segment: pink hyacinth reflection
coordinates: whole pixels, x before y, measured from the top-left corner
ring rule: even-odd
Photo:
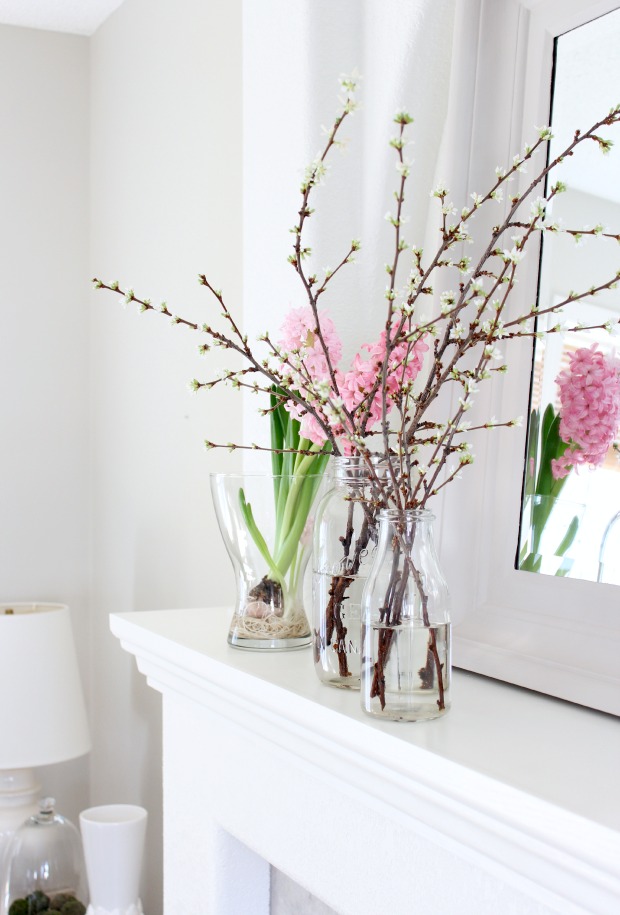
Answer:
[[[561,407],[560,438],[570,446],[563,455],[551,462],[553,476],[556,480],[566,477],[572,468],[582,465],[600,466],[604,461],[607,453],[617,434],[620,421],[620,361],[614,356],[606,356],[597,350],[596,344],[589,348],[580,348],[571,355],[569,367],[562,371],[555,380],[559,387]]]

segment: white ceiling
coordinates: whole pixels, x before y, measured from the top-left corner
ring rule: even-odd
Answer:
[[[0,0],[0,24],[19,26],[78,34],[87,36],[93,34],[99,26],[114,10],[120,6],[123,0]]]

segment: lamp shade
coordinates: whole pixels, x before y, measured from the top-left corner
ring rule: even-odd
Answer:
[[[90,748],[89,731],[68,607],[60,604],[42,603],[28,604],[0,604],[0,769],[18,769],[52,764],[85,754]]]

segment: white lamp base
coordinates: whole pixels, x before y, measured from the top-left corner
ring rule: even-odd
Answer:
[[[31,816],[38,812],[38,801],[41,795],[41,787],[32,768],[10,769],[0,770],[0,862],[15,831]]]
[[[100,906],[89,905],[87,911],[87,915],[143,915],[143,911],[140,899],[138,899],[136,903],[131,905],[127,908],[122,910],[117,908],[112,910],[106,909]]]

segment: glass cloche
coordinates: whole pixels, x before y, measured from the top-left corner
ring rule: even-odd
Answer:
[[[39,802],[40,811],[27,820],[14,834],[7,849],[6,868],[3,878],[0,900],[0,915],[37,915],[42,912],[48,915],[85,915],[88,901],[87,887],[82,846],[79,832],[69,820],[55,813],[53,798],[45,798]]]

